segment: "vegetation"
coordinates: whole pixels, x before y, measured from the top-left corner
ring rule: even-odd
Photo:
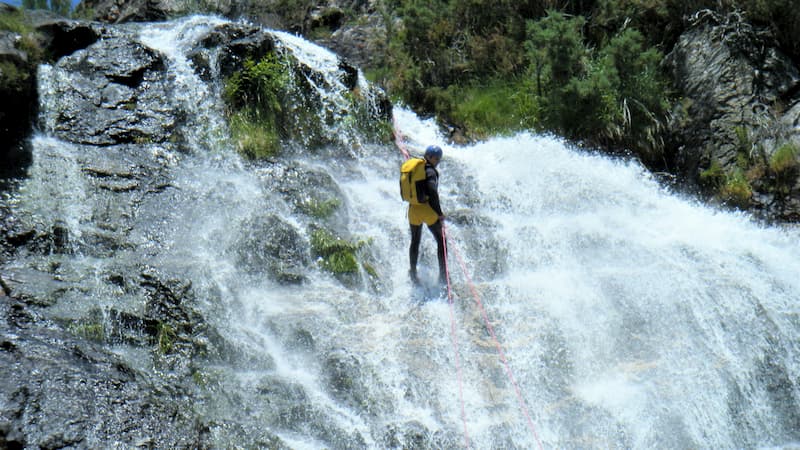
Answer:
[[[19,10],[11,12],[0,13],[0,30],[4,30],[14,32],[20,34],[25,34],[31,32],[32,28],[25,18],[23,12]]]
[[[326,219],[332,216],[341,205],[343,203],[337,198],[332,198],[325,200],[320,200],[313,198],[307,200],[302,202],[298,205],[300,207],[301,211],[315,219]]]
[[[788,194],[794,183],[800,164],[798,157],[800,150],[796,144],[789,142],[779,146],[769,159],[769,167],[774,175],[775,183],[775,190],[782,194]]]
[[[224,96],[229,108],[229,120],[233,139],[241,154],[250,159],[262,159],[277,155],[280,149],[282,100],[289,78],[288,70],[273,54],[269,54],[257,61],[246,59],[242,70],[233,74],[225,83]]]
[[[169,323],[158,323],[157,336],[157,349],[160,354],[165,355],[171,353],[178,338],[177,334],[174,329]]]
[[[320,263],[323,268],[335,275],[340,274],[357,273],[359,265],[356,255],[357,251],[364,245],[362,242],[357,243],[353,243],[335,236],[327,230],[319,229],[312,232],[311,239],[312,252],[320,258]]]
[[[104,327],[102,323],[76,321],[70,325],[68,329],[74,334],[91,341],[98,342],[103,342],[106,337]]]

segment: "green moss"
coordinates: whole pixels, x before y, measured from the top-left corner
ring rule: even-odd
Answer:
[[[74,323],[67,328],[72,332],[72,333],[85,339],[97,342],[101,342],[105,341],[105,330],[103,324],[99,323]]]
[[[281,140],[278,132],[272,120],[259,120],[259,114],[251,110],[245,110],[231,115],[229,119],[231,135],[235,146],[238,152],[243,156],[252,160],[261,160],[276,156],[280,153],[281,145]]]
[[[342,239],[323,229],[319,229],[312,232],[311,239],[312,252],[319,257],[322,268],[334,274],[357,273],[359,266],[356,253],[364,244],[363,242],[355,243]]]
[[[341,200],[335,198],[323,200],[310,199],[309,201],[301,203],[300,206],[301,211],[310,216],[317,219],[326,219],[333,215],[337,209],[341,206]]]
[[[798,168],[798,156],[799,150],[797,145],[791,142],[787,142],[782,145],[774,152],[769,161],[769,166],[772,171],[779,175],[785,174],[793,171]]]
[[[753,191],[751,186],[744,174],[741,170],[737,170],[730,176],[729,176],[720,190],[720,195],[724,201],[733,206],[741,208],[747,208],[751,203]]]
[[[158,324],[157,337],[158,352],[162,354],[167,354],[171,353],[178,336],[174,329],[171,325],[162,322]]]

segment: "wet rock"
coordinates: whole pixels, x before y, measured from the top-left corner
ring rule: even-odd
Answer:
[[[288,166],[280,165],[274,165],[263,172],[262,179],[268,192],[277,192],[291,208],[293,212],[302,215],[319,224],[323,224],[330,229],[344,229],[348,219],[347,210],[344,206],[344,196],[335,179],[327,172],[318,168],[308,167],[299,163]]]
[[[249,219],[244,222],[240,230],[241,237],[235,244],[239,267],[250,274],[267,274],[279,282],[291,284],[302,282],[310,264],[310,258],[306,242],[292,224],[273,214],[263,214]]]
[[[314,17],[320,16],[325,17],[322,9],[312,10],[310,25],[311,29],[323,27],[331,30],[330,35],[319,39],[318,43],[330,49],[356,66],[363,68],[373,68],[381,66],[387,50],[385,44],[387,40],[386,20],[381,13],[379,2],[371,1],[359,1],[355,2],[342,2],[344,10],[353,11],[357,16],[357,20],[343,20],[333,13],[327,21],[314,20]],[[341,9],[335,7],[327,9],[334,12]]]
[[[97,42],[107,31],[101,26],[95,23],[61,18],[47,18],[42,20],[34,21],[33,25],[42,37],[42,46],[47,49],[50,58],[57,60],[74,52],[85,48]]]
[[[22,323],[8,319],[20,315],[13,309],[26,309],[17,300],[0,296],[0,374],[0,443],[9,448],[20,446],[27,448],[101,447],[109,444],[101,437],[110,436],[122,446],[131,447],[146,439],[170,447],[190,447],[202,444],[204,440],[187,414],[191,409],[189,392],[178,386],[168,384],[134,370],[118,358],[60,329],[34,319]]]
[[[55,304],[58,300],[71,287],[67,284],[58,279],[54,274],[30,268],[3,268],[0,274],[0,279],[2,279],[2,285],[7,295],[17,298],[27,303],[42,306],[49,306]]]
[[[112,37],[98,42],[86,49],[77,51],[71,55],[63,58],[53,67],[52,88],[61,99],[48,113],[44,123],[60,138],[77,144],[108,145],[130,143],[144,144],[168,142],[181,117],[179,112],[164,104],[163,99],[169,97],[169,84],[166,79],[164,56],[125,37]]]
[[[82,0],[76,9],[76,14],[90,14],[92,20],[109,23],[141,22],[146,21],[160,21],[187,12],[185,2],[174,0],[89,0]]]

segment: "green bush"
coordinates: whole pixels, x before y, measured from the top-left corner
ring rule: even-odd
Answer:
[[[238,110],[247,106],[255,109],[262,113],[280,112],[282,94],[286,89],[289,79],[288,69],[280,62],[275,54],[268,54],[258,61],[245,59],[242,70],[232,75],[226,82],[224,90],[224,96],[229,105]]]
[[[302,211],[313,218],[320,219],[326,219],[333,215],[337,209],[341,206],[341,200],[334,198],[322,201],[318,200],[312,198],[306,202],[302,202],[299,206]]]
[[[778,175],[787,173],[796,170],[799,164],[798,159],[799,150],[797,145],[791,142],[787,142],[780,146],[773,154],[770,158],[769,163],[770,169]]]
[[[612,37],[597,51],[593,51],[585,44],[583,33],[585,19],[581,17],[569,17],[557,11],[549,11],[547,17],[527,23],[528,39],[525,44],[529,61],[529,84],[533,91],[526,100],[540,116],[523,122],[530,123],[541,122],[543,126],[569,138],[583,140],[606,146],[630,148],[638,153],[647,164],[660,164],[663,159],[663,139],[661,135],[668,107],[667,80],[658,68],[662,57],[660,52],[646,46],[643,35],[633,28],[627,28]]]
[[[769,167],[775,176],[775,188],[778,193],[786,195],[790,192],[796,181],[797,172],[800,167],[800,162],[798,162],[798,156],[800,152],[797,145],[791,142],[786,142],[777,149],[769,159]]]
[[[711,164],[709,168],[701,172],[699,178],[701,185],[707,188],[717,190],[725,184],[727,177],[720,164],[715,159]]]
[[[20,34],[25,34],[31,32],[32,28],[20,10],[0,14],[0,30],[9,31]]]
[[[232,139],[237,150],[241,155],[251,160],[263,160],[278,155],[281,148],[281,143],[279,134],[272,120],[259,120],[259,114],[247,108],[246,110],[234,113],[229,116],[229,120],[231,135]]]
[[[524,92],[524,85],[518,81],[505,81],[496,79],[489,81],[485,84],[477,84],[465,86],[452,86],[446,90],[454,105],[449,119],[456,124],[464,126],[471,136],[478,138],[485,138],[489,136],[523,129],[523,105],[518,96],[519,92]]]
[[[751,186],[743,172],[738,169],[730,176],[729,176],[720,190],[720,195],[723,200],[732,206],[744,209],[750,206],[753,192]]]
[[[353,243],[340,238],[323,229],[319,229],[312,232],[311,239],[311,244],[312,252],[317,256],[321,258],[321,266],[326,270],[336,275],[340,274],[357,273],[359,265],[356,254],[359,249],[363,246],[363,243]]]
[[[288,70],[277,58],[274,54],[269,54],[258,61],[247,59],[243,65],[243,69],[226,80],[223,95],[229,107],[228,114],[232,137],[239,152],[247,158],[257,160],[275,156],[280,151],[282,101],[288,88],[289,78]]]

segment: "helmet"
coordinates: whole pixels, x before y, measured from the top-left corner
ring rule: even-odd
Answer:
[[[440,159],[442,158],[443,153],[442,149],[438,146],[435,145],[431,145],[426,148],[424,156],[427,158],[430,157],[434,156]]]

